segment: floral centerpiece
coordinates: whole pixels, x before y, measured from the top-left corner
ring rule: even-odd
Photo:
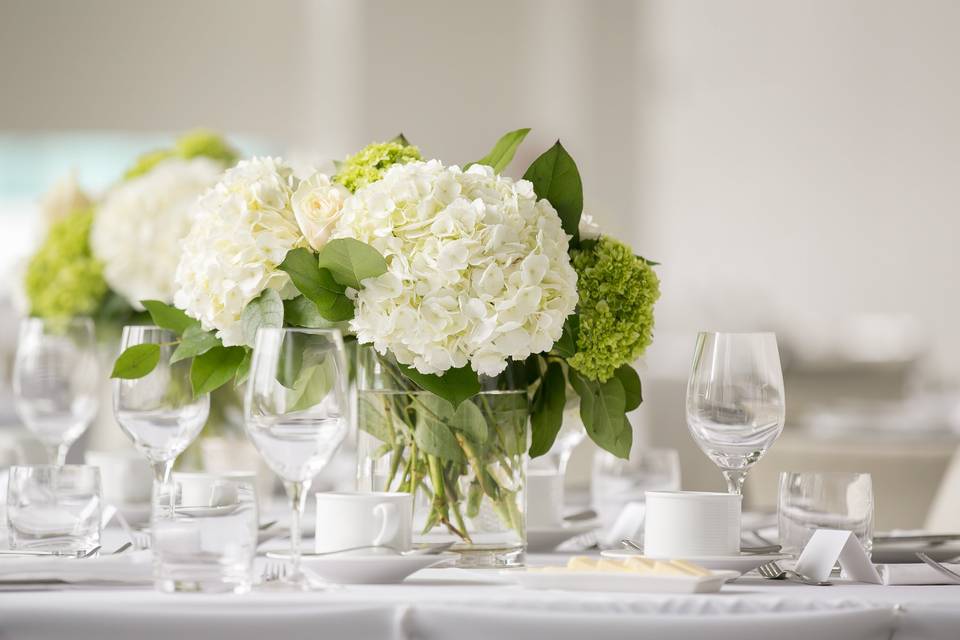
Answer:
[[[246,377],[254,336],[259,327],[343,327],[363,348],[357,373],[358,423],[368,444],[359,469],[367,488],[410,491],[418,496],[418,529],[425,535],[452,535],[463,551],[487,551],[484,562],[509,563],[521,557],[525,538],[523,481],[527,458],[547,453],[561,426],[568,386],[579,397],[581,418],[592,441],[621,458],[629,454],[633,433],[625,414],[641,404],[640,378],[631,366],[650,342],[659,283],[650,263],[613,238],[581,232],[582,184],[575,162],[559,142],[538,157],[519,180],[502,175],[529,129],[503,135],[487,156],[461,167],[427,159],[403,137],[369,146],[338,164],[335,175],[316,174],[302,181],[280,158],[252,158],[231,168],[201,198],[177,268],[174,306],[144,302],[156,323],[180,334],[174,359],[190,358],[193,388],[198,395]],[[157,345],[139,345],[122,353],[115,364],[114,377],[133,378],[148,374],[160,359]],[[321,376],[306,376],[287,382],[301,398],[312,384],[330,384]]]

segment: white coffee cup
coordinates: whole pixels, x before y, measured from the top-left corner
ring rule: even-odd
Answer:
[[[238,503],[237,482],[247,483],[252,487],[256,487],[256,474],[247,472],[209,473],[183,472],[174,472],[171,477],[179,492],[179,504],[184,507],[220,507],[232,505]]]
[[[644,555],[656,558],[679,558],[738,555],[740,551],[740,517],[742,496],[724,493],[668,491],[649,491],[645,493],[646,503],[646,513],[644,527]]]
[[[412,495],[407,493],[379,492],[363,493],[343,492],[316,493],[316,515],[315,552],[322,553],[367,546],[387,546],[399,551],[408,551],[411,547],[413,503]]]
[[[150,503],[153,478],[148,461],[140,454],[132,450],[122,450],[120,451],[87,451],[84,456],[87,464],[100,468],[102,492],[104,501],[115,506],[124,505]]]
[[[559,471],[550,469],[528,469],[526,477],[526,521],[528,528],[553,528],[562,526],[563,522],[564,492],[564,477]]]

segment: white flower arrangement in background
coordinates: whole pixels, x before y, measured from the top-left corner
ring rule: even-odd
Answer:
[[[510,358],[519,362],[531,354],[549,350],[562,333],[565,319],[577,305],[577,277],[568,257],[568,239],[556,211],[546,199],[538,200],[530,182],[497,175],[490,166],[475,165],[465,172],[433,160],[393,166],[379,181],[361,189],[345,203],[333,237],[351,237],[371,245],[387,259],[388,273],[364,281],[356,297],[356,314],[350,325],[360,343],[372,343],[380,353],[392,353],[398,361],[426,374],[437,374],[469,364],[477,373],[494,376],[502,372]]]
[[[245,344],[240,319],[246,305],[268,288],[276,289],[284,298],[297,294],[286,273],[277,269],[289,250],[308,245],[291,208],[291,199],[299,184],[292,169],[279,158],[252,158],[227,171],[219,182],[199,199],[192,228],[183,242],[182,256],[176,269],[174,304],[199,321],[203,329],[216,331],[224,346]]]
[[[204,157],[190,159],[172,158],[161,162],[144,174],[121,183],[106,195],[95,216],[90,239],[93,253],[103,264],[103,275],[111,289],[123,296],[134,308],[142,310],[141,300],[152,299],[168,302],[173,300],[174,286],[172,277],[181,256],[181,242],[191,228],[193,207],[199,195],[216,183],[224,168],[223,163]]]

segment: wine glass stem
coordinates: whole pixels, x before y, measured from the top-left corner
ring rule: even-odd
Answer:
[[[164,488],[169,481],[174,461],[169,460],[165,461],[155,461],[150,463],[154,474],[154,491],[157,497],[161,496]],[[174,492],[170,490],[169,495],[170,508],[173,509],[175,502]]]
[[[301,550],[301,517],[304,511],[306,498],[311,481],[309,480],[304,482],[285,482],[284,485],[290,500],[291,512],[290,537],[291,543],[291,577],[295,579],[300,576]]]
[[[736,495],[742,495],[742,489],[746,476],[746,471],[738,470],[723,470],[722,472],[727,484],[727,492]]]
[[[64,466],[66,462],[66,458],[69,450],[70,444],[61,443],[56,445],[48,445],[46,446],[48,457],[52,464],[58,467]]]

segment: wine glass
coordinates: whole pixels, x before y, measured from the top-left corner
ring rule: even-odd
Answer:
[[[697,444],[722,471],[729,493],[740,495],[747,471],[772,445],[781,432],[785,421],[784,387],[776,337],[774,333],[729,333],[701,332],[698,337],[686,395],[686,412],[688,427]]]
[[[194,396],[190,378],[190,359],[170,364],[170,358],[176,346],[177,336],[170,331],[154,326],[125,326],[121,338],[121,352],[133,346],[143,344],[160,344],[160,357],[157,366],[145,376],[134,379],[115,379],[113,389],[113,401],[115,417],[122,429],[151,464],[154,474],[154,495],[160,495],[161,489],[168,481],[175,460],[198,435],[208,418],[210,401],[209,394]]]
[[[291,566],[285,581],[300,589],[310,588],[300,569],[301,518],[307,493],[314,477],[326,466],[348,433],[349,420],[346,382],[347,368],[341,332],[333,329],[262,328],[257,332],[244,403],[245,424],[248,435],[270,468],[283,480],[291,505]]]
[[[38,438],[47,450],[52,464],[63,467],[70,446],[86,431],[97,413],[99,372],[97,350],[92,319],[79,317],[70,319],[27,318],[21,322],[13,375],[13,387],[16,411],[29,430]]]

